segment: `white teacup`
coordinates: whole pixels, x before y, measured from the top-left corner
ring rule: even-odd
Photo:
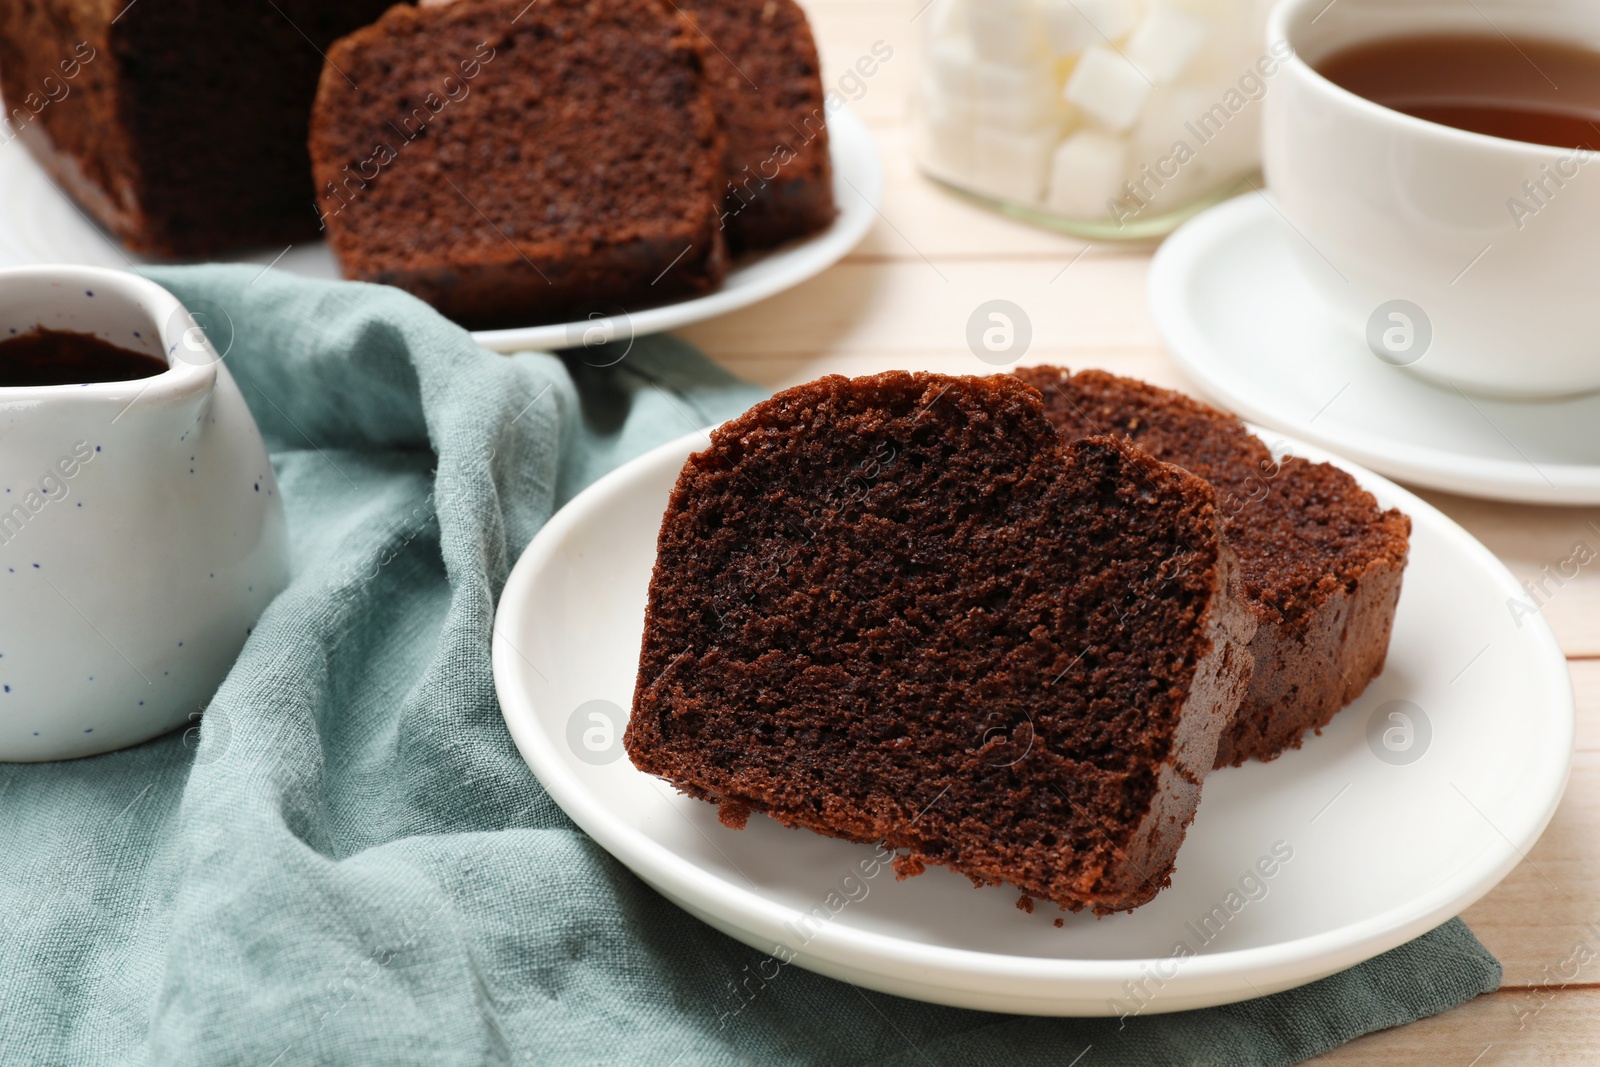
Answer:
[[[130,273],[90,268],[49,267],[0,270],[0,339],[38,327],[89,334],[167,363],[166,371],[134,381],[0,388],[0,761],[33,761],[85,756],[135,744],[197,718],[234,661],[263,608],[288,583],[287,540],[283,507],[261,437],[237,387],[194,317],[166,290]]]
[[[1595,279],[1600,276],[1600,162],[1590,153],[1496,138],[1428,122],[1381,106],[1336,86],[1313,69],[1327,55],[1355,42],[1435,32],[1515,35],[1600,43],[1600,7],[1591,0],[1549,0],[1540,4],[1482,0],[1282,0],[1269,17],[1268,41],[1286,40],[1295,53],[1264,102],[1264,170],[1272,197],[1297,234],[1289,236],[1306,273],[1377,357],[1443,384],[1506,398],[1553,396],[1600,389],[1600,338],[1593,315]],[[1525,181],[1548,191],[1531,203]]]

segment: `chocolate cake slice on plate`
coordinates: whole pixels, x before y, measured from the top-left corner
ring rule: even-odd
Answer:
[[[650,0],[458,0],[441,6],[394,7],[375,23],[343,38],[330,49],[313,110],[310,142],[320,211],[345,276],[406,288],[464,326],[486,328],[526,325],[631,310],[713,290],[724,279],[727,251],[720,225],[724,143],[703,74],[700,38],[668,4]]]
[[[719,120],[726,134],[726,183],[723,201],[723,220],[730,246],[735,252],[765,249],[828,227],[835,215],[825,101],[816,46],[806,14],[794,0],[680,0],[678,7],[703,40],[707,78]]]
[[[1043,365],[1015,372],[1042,394],[1046,411],[1066,441],[1102,433],[1125,437],[1157,459],[1186,468],[1215,486],[1228,544],[1239,557],[1245,598],[1258,626],[1250,647],[1256,663],[1250,690],[1218,749],[1217,766],[1273,759],[1289,748],[1298,748],[1307,732],[1321,730],[1341,708],[1352,702],[1383,669],[1408,552],[1410,520],[1396,509],[1385,510],[1342,469],[1296,457],[1278,458],[1236,418],[1184,395],[1093,369],[1076,373]]]
[[[901,874],[934,863],[1071,908],[1110,912],[1140,906],[1166,885],[1220,736],[1249,683],[1251,620],[1233,595],[1235,563],[1221,542],[1212,488],[1110,436],[1065,444],[1045,416],[1037,393],[1013,377],[971,378],[897,372],[853,380],[835,376],[781,393],[725,425],[684,466],[662,521],[626,749],[636,766],[718,806],[723,823],[741,827],[751,811],[822,833],[901,849]]]

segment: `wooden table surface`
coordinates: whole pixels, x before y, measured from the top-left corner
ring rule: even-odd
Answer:
[[[842,263],[808,283],[747,310],[681,332],[739,376],[778,388],[829,373],[862,374],[897,368],[991,374],[964,339],[968,316],[983,301],[1002,297],[1024,307],[1032,321],[1034,340],[1024,361],[1106,369],[1198,393],[1164,350],[1145,303],[1150,249],[1084,243],[1015,222],[972,205],[921,177],[911,158],[906,112],[918,72],[918,11],[924,0],[802,0],[814,21],[829,87],[878,41],[893,49],[893,56],[859,86],[846,82],[856,111],[870,126],[886,169],[886,193],[873,231]],[[1600,1064],[1600,572],[1590,568],[1557,591],[1543,609],[1569,660],[1578,702],[1577,753],[1566,797],[1542,839],[1506,880],[1463,915],[1476,934],[1505,965],[1503,988],[1443,1015],[1360,1039],[1314,1061],[1331,1065],[1403,1062],[1481,1067],[1498,1064]],[[1523,580],[1567,558],[1578,540],[1594,543],[1600,509],[1503,505],[1426,491],[1421,494],[1481,540]]]

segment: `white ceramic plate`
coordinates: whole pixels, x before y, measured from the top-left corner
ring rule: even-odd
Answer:
[[[984,888],[939,867],[900,883],[888,871],[863,879],[858,866],[874,849],[787,828],[757,815],[742,832],[721,826],[711,805],[686,798],[630,765],[620,745],[632,694],[659,519],[684,459],[707,442],[702,433],[663,446],[603,478],[553,517],[517,563],[499,606],[493,654],[498,695],[515,744],[549,793],[586,832],[660,892],[709,924],[764,952],[797,950],[800,966],[896,995],[984,1010],[1051,1015],[1116,1015],[1134,1008],[1124,983],[1145,983],[1148,1014],[1238,1001],[1302,984],[1360,962],[1431,929],[1475,901],[1516,865],[1545,827],[1564,789],[1573,743],[1573,701],[1565,659],[1540,618],[1513,619],[1506,602],[1522,591],[1486,548],[1437,510],[1394,484],[1344,463],[1384,504],[1402,507],[1414,520],[1412,551],[1386,672],[1323,733],[1275,762],[1219,771],[1209,779],[1170,888],[1133,914],[1063,916],[1050,904],[1025,915],[1013,889]],[[1396,709],[1410,715],[1413,741],[1392,733],[1397,755],[1382,743]],[[1274,847],[1293,854],[1267,879],[1246,880]],[[830,919],[800,926],[799,916],[817,907]],[[1309,446],[1286,442],[1297,455],[1328,458]]]
[[[640,336],[677,328],[737,310],[804,282],[844,257],[870,228],[883,192],[883,170],[868,128],[849,108],[842,108],[828,118],[838,216],[826,231],[763,254],[736,260],[721,289],[701,297],[631,312],[624,317],[476,332],[475,341],[492,350],[506,352],[573,347],[584,343],[585,337]],[[0,146],[0,267],[46,264],[69,264],[126,267],[147,262],[128,253],[59,191],[29,153],[18,144]],[[330,250],[321,241],[239,257],[311,277],[339,278],[338,267]]]
[[[1289,243],[1300,239],[1263,195],[1252,192],[1211,209],[1179,228],[1156,253],[1149,282],[1150,309],[1169,349],[1205,393],[1242,416],[1327,447],[1399,480],[1462,494],[1522,502],[1593,505],[1600,501],[1600,394],[1556,401],[1498,401],[1428,383],[1375,357],[1362,339],[1337,322],[1294,263]]]

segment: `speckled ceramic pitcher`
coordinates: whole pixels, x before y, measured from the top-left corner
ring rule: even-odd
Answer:
[[[139,743],[197,717],[233,663],[261,611],[288,582],[287,543],[283,506],[258,429],[220,355],[194,317],[166,290],[131,273],[90,268],[45,267],[0,270],[0,341],[40,328],[88,334],[166,363],[166,370],[137,380],[14,387],[0,382],[0,761],[35,761],[87,756]]]

